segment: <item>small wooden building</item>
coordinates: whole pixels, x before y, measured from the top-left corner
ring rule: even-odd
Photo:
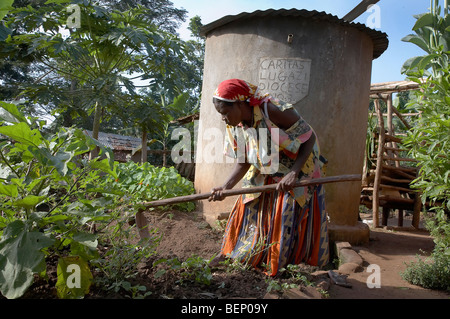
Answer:
[[[141,160],[141,147],[142,143],[140,138],[109,133],[99,132],[98,141],[104,146],[113,150],[114,157],[116,161],[121,162],[129,162],[127,161],[140,162]],[[92,137],[92,131],[84,130],[84,133],[91,137]]]

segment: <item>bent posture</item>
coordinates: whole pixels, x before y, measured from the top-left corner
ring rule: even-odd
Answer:
[[[279,269],[289,264],[307,263],[312,265],[323,266],[329,262],[329,251],[326,214],[324,204],[324,191],[322,185],[294,188],[295,183],[301,179],[321,177],[325,159],[321,156],[316,134],[309,124],[305,122],[292,105],[278,100],[267,94],[261,95],[255,85],[239,79],[232,79],[221,82],[212,98],[215,107],[227,125],[225,151],[226,155],[237,159],[236,166],[223,185],[213,188],[209,201],[223,200],[222,190],[233,188],[241,179],[243,188],[277,183],[277,191],[268,193],[246,194],[240,196],[232,209],[228,220],[220,253],[214,263],[229,257],[250,264],[257,268],[264,264],[266,273],[272,276],[276,275]]]

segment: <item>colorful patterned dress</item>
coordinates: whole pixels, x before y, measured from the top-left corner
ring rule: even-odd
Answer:
[[[237,200],[228,219],[221,250],[221,254],[258,268],[264,267],[268,275],[275,276],[279,269],[289,264],[298,264],[303,262],[317,266],[323,266],[329,263],[329,247],[327,227],[327,220],[324,203],[324,188],[320,186],[299,187],[287,192],[280,191],[241,195]],[[281,130],[268,118],[266,109],[268,101],[283,110],[294,107],[290,105],[267,96],[261,105],[253,106],[253,127],[240,125],[235,127],[227,126],[227,136],[225,146],[225,155],[235,158],[241,158],[252,164],[242,181],[242,187],[260,186],[279,182],[290,170],[295,161],[300,146],[309,139],[314,132],[310,125],[301,118],[288,130]],[[316,143],[307,161],[297,179],[321,178],[323,167],[326,161],[320,154],[319,146],[316,138]]]

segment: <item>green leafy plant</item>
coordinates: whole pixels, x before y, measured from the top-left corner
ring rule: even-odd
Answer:
[[[130,7],[125,10],[111,9],[97,1],[67,0],[58,0],[35,6],[17,7],[10,11],[5,18],[5,27],[11,32],[5,40],[5,52],[14,57],[22,56],[31,58],[51,71],[41,77],[48,79],[47,74],[50,73],[62,80],[70,81],[83,96],[75,106],[60,102],[56,113],[75,112],[81,115],[93,113],[94,121],[92,129],[94,138],[98,137],[101,119],[107,116],[125,117],[131,115],[123,110],[123,105],[138,94],[133,80],[138,78],[148,80],[153,84],[155,78],[162,81],[167,78],[177,82],[183,72],[180,68],[183,57],[189,49],[186,44],[171,33],[165,31],[154,23],[152,11],[140,5]],[[78,9],[77,26],[73,27],[68,26],[67,6],[75,4]],[[38,89],[35,84],[22,94],[33,96],[33,92],[46,92],[51,83],[35,83],[43,87]],[[136,101],[142,111],[137,118],[142,120],[142,114],[150,109],[153,114],[160,113],[159,109],[150,105],[141,105]],[[152,125],[159,125],[158,121],[152,121],[147,117],[147,123],[141,123],[147,129]],[[125,98],[121,87],[130,94]],[[21,30],[14,33],[10,30]],[[127,105],[132,108],[134,103]],[[66,31],[63,36],[62,29]],[[64,91],[60,86],[58,90]]]
[[[430,289],[437,289],[450,291],[450,271],[448,259],[445,255],[441,255],[435,254],[431,259],[417,256],[417,261],[409,263],[405,271],[401,273],[402,278],[413,284],[422,286],[422,287]]]
[[[193,183],[181,176],[174,167],[156,167],[147,162],[142,164],[131,162],[125,163],[116,163],[117,177],[110,176],[105,181],[106,184],[113,185],[112,189],[119,193],[123,194],[122,200],[136,209],[139,208],[142,202],[192,194],[194,193],[194,188]],[[191,211],[196,207],[192,202],[177,204],[176,207],[182,210]]]
[[[97,259],[91,261],[99,275],[94,279],[95,285],[106,291],[110,291],[119,292],[123,291],[127,292],[129,297],[135,299],[143,298],[151,294],[145,286],[132,284],[138,275],[137,265],[144,260],[155,254],[157,245],[158,245],[161,237],[156,235],[156,230],[152,231],[150,240],[140,240],[137,244],[133,233],[134,226],[129,226],[127,215],[115,210],[116,217],[114,219],[115,225],[109,225],[100,237],[104,253]]]
[[[413,182],[412,186],[422,193],[422,203],[431,207],[426,215],[427,219],[426,226],[434,237],[435,247],[431,259],[435,262],[430,264],[421,263],[418,267],[423,268],[423,272],[413,272],[417,275],[423,275],[434,268],[440,268],[439,264],[447,264],[447,269],[450,262],[450,225],[449,221],[450,201],[450,162],[449,158],[450,150],[450,99],[448,95],[450,88],[450,19],[448,2],[444,0],[444,15],[442,16],[439,1],[435,0],[431,2],[431,9],[429,13],[416,16],[417,20],[413,28],[415,34],[407,36],[404,40],[415,44],[422,48],[428,55],[412,58],[405,62],[402,71],[407,74],[409,79],[420,84],[420,89],[414,93],[414,97],[408,105],[410,109],[421,113],[416,121],[403,142],[411,149],[410,153],[418,162],[420,173],[417,179]],[[420,280],[415,282],[424,282]]]
[[[44,134],[43,122],[25,118],[14,104],[0,102],[1,133],[0,153],[0,291],[6,298],[17,298],[23,295],[33,282],[34,274],[45,273],[45,257],[50,254],[75,255],[88,260],[96,256],[97,236],[88,230],[91,223],[106,221],[111,217],[106,212],[112,201],[106,198],[89,198],[89,188],[81,182],[88,175],[114,175],[112,155],[78,129],[62,129],[55,134]],[[96,158],[90,161],[84,160],[82,155],[99,146],[104,159]]]
[[[168,267],[168,269],[162,268],[155,274],[155,278],[158,278],[168,273],[172,272],[178,274],[180,277],[179,281],[182,285],[185,281],[192,282],[196,282],[205,285],[210,285],[212,277],[211,268],[208,266],[212,258],[209,260],[204,259],[199,256],[194,255],[184,260],[186,261],[181,261],[177,258],[165,259],[160,259],[154,263],[154,267],[164,262]]]

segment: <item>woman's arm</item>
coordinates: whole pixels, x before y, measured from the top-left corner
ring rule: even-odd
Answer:
[[[296,159],[292,167],[290,172],[284,176],[282,180],[278,183],[277,188],[278,191],[287,191],[291,190],[297,181],[297,177],[303,167],[308,159],[313,149],[316,139],[314,132],[309,139],[301,145],[298,151]],[[271,103],[268,103],[268,113],[270,120],[280,128],[284,130],[288,129],[297,122],[300,118],[297,112],[293,109],[289,109],[282,111]]]
[[[208,201],[220,201],[224,199],[225,198],[222,193],[222,190],[231,189],[242,179],[249,169],[251,165],[252,164],[244,163],[237,163],[234,168],[231,174],[227,180],[223,185],[224,186],[213,188],[211,191],[211,195],[208,199]]]
[[[300,118],[300,117],[296,110],[292,108],[283,111],[271,103],[269,102],[267,105],[267,110],[269,119],[279,128],[283,130],[287,130],[288,129],[297,122]]]
[[[292,189],[297,181],[297,177],[303,167],[308,159],[313,149],[316,139],[315,134],[312,134],[310,138],[300,146],[299,150],[297,154],[297,157],[292,167],[290,172],[284,176],[282,180],[278,183],[277,188],[278,191],[288,191]]]

